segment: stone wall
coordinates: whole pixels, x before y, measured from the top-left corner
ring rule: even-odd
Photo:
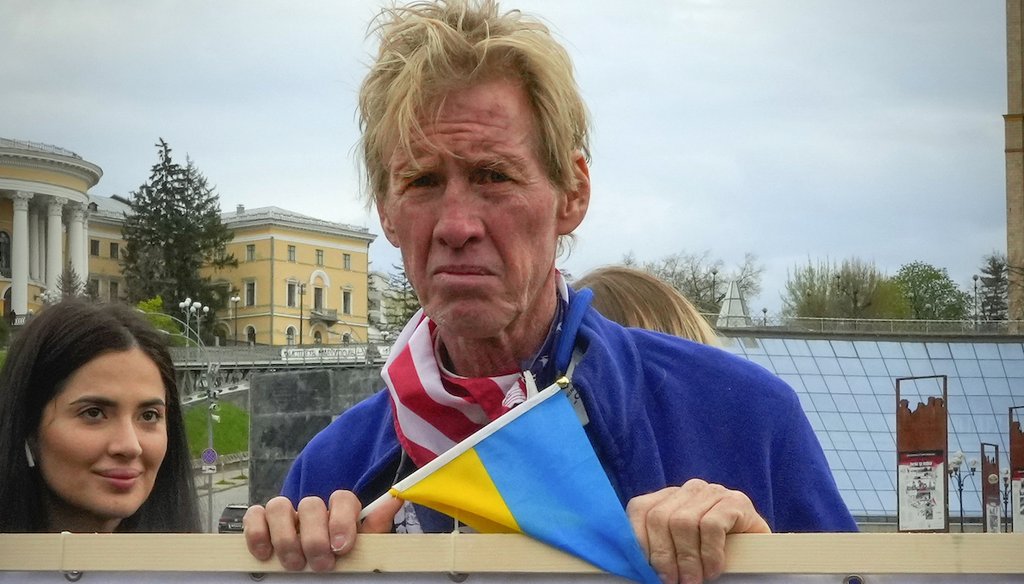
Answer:
[[[249,472],[250,479],[249,504],[262,504],[279,493],[285,476],[292,463],[305,445],[323,428],[344,411],[383,387],[378,365],[337,369],[307,370],[259,374],[252,376],[250,390],[250,451]]]

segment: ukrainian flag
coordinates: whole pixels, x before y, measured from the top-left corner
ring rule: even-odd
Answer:
[[[611,573],[640,582],[655,583],[659,581],[641,549],[626,515],[564,391],[557,385],[552,385],[491,423],[393,487],[390,495],[438,510],[483,533],[522,533],[580,558]]]

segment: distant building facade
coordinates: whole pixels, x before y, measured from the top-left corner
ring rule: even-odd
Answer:
[[[365,343],[370,340],[368,249],[375,237],[366,228],[322,220],[275,207],[247,210],[241,205],[233,212],[222,213],[222,221],[235,235],[226,250],[238,259],[238,267],[224,270],[206,269],[206,275],[228,292],[230,300],[212,325],[220,344],[244,343],[274,345]],[[48,295],[56,297],[64,267],[71,267],[90,295],[102,301],[123,301],[128,296],[120,265],[125,248],[121,230],[130,207],[124,198],[89,195],[102,176],[100,167],[63,148],[41,143],[0,138],[0,290],[4,317],[17,323],[43,308]],[[171,306],[185,299],[163,299]]]
[[[230,301],[226,314],[221,315],[214,334],[227,344],[240,343],[282,345],[365,343],[369,340],[368,303],[368,249],[375,237],[366,228],[322,220],[275,207],[265,207],[248,210],[240,204],[233,212],[221,213],[222,222],[235,235],[226,248],[238,261],[238,267],[207,273],[214,281],[227,287],[237,302]]]
[[[57,294],[60,277],[66,266],[70,266],[84,283],[89,272],[88,239],[89,189],[96,185],[102,176],[101,168],[66,149],[42,143],[0,138],[0,285],[3,295],[3,316],[19,323],[31,312],[37,312],[42,306],[46,293]]]

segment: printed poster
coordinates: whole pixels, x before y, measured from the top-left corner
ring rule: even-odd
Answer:
[[[921,452],[901,452],[898,456],[897,493],[899,508],[898,531],[943,531],[947,530],[945,483],[946,478],[944,453],[939,451],[925,451]]]

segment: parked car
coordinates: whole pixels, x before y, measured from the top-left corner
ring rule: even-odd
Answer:
[[[225,507],[221,514],[218,525],[218,533],[241,533],[243,529],[242,519],[249,505],[239,504],[233,504]]]

